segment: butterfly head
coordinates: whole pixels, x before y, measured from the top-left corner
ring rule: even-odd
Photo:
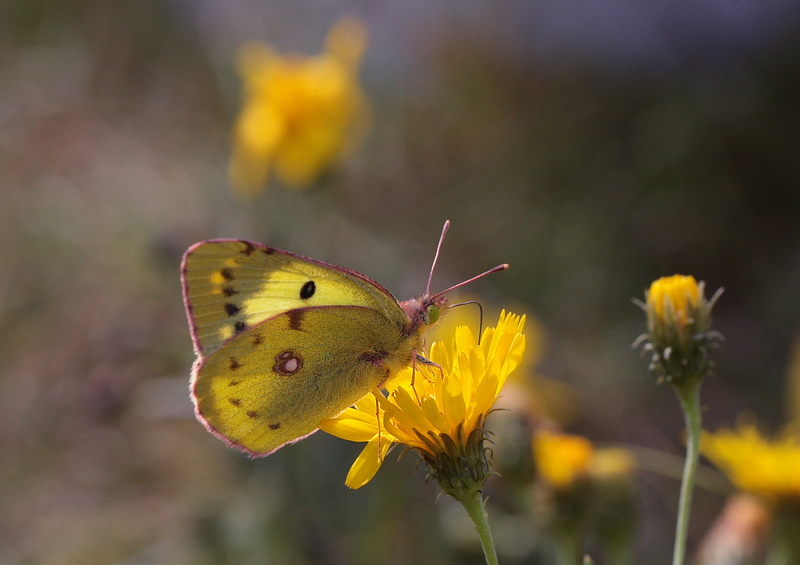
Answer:
[[[408,318],[407,333],[413,333],[434,325],[441,317],[448,307],[448,298],[443,295],[432,295],[427,294],[405,301],[400,304]]]
[[[451,291],[488,274],[509,268],[507,264],[503,264],[451,287],[446,290],[433,295],[429,294],[433,273],[439,254],[443,240],[449,228],[450,224],[449,220],[445,222],[431,269],[425,294],[419,297],[400,303],[408,319],[406,334],[410,335],[415,333],[420,334],[427,328],[435,324],[445,312],[448,306],[448,300],[445,294]]]

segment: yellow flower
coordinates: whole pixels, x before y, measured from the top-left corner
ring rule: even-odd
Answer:
[[[711,331],[711,310],[723,289],[718,290],[710,300],[705,298],[703,282],[697,283],[693,276],[676,275],[655,280],[646,294],[646,304],[635,300],[646,312],[648,333],[640,337],[636,343],[646,340],[645,351],[653,353],[650,368],[664,380],[681,387],[700,382],[711,368],[710,351],[722,336],[716,332]]]
[[[319,426],[326,432],[351,441],[368,442],[352,467],[346,481],[347,487],[360,488],[375,475],[392,444],[402,444],[416,451],[428,465],[431,473],[446,493],[455,495],[460,492],[480,490],[489,473],[483,446],[485,435],[484,424],[509,374],[520,365],[525,349],[525,337],[522,333],[526,318],[502,312],[496,327],[485,329],[479,345],[469,327],[457,327],[451,343],[437,342],[431,346],[430,360],[438,366],[428,366],[417,362],[412,386],[412,368],[406,368],[387,382],[388,397],[376,392],[363,398],[353,407],[334,418],[323,421]]]
[[[740,424],[736,430],[722,430],[712,434],[704,431],[701,446],[702,453],[726,474],[733,484],[741,490],[757,494],[769,499],[779,501],[792,500],[800,503],[800,432],[788,429],[779,437],[771,441],[760,434],[753,424]]]
[[[593,446],[589,440],[581,436],[552,432],[544,429],[536,433],[532,441],[537,468],[542,478],[558,490],[570,487],[577,479],[586,476],[593,453]]]
[[[505,387],[506,392],[499,401],[499,408],[510,411],[518,417],[548,418],[566,426],[577,417],[578,410],[572,389],[567,385],[538,373],[536,369],[543,359],[546,349],[546,335],[544,325],[538,320],[526,313],[525,330],[526,346],[523,364],[510,375]],[[425,334],[428,341],[435,341],[440,337],[452,336],[456,327],[463,325],[477,325],[481,318],[479,309],[472,305],[449,309],[447,315]],[[473,301],[476,297],[461,294],[460,301]],[[491,313],[492,308],[485,308]],[[494,316],[493,312],[486,317]]]
[[[663,319],[671,309],[676,320],[682,324],[692,316],[693,310],[697,308],[699,291],[698,284],[693,276],[674,275],[670,277],[662,277],[652,283],[647,298],[647,304],[654,308],[656,316]]]
[[[533,453],[540,476],[557,490],[571,487],[578,480],[587,477],[597,483],[612,482],[617,480],[626,481],[630,479],[636,464],[635,456],[626,448],[616,447],[595,448],[588,438],[581,436],[541,429],[535,434],[532,440]]]
[[[258,43],[245,46],[239,53],[239,65],[244,84],[244,103],[233,130],[233,146],[228,175],[233,187],[242,197],[254,196],[264,188],[272,168],[285,185],[292,188],[305,188],[311,184],[361,139],[366,132],[369,120],[369,107],[357,81],[358,68],[366,42],[366,30],[360,20],[346,17],[333,26],[327,38],[325,51],[316,57],[282,56],[273,52],[268,46]]]

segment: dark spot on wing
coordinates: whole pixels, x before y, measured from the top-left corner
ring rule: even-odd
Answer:
[[[235,386],[239,384],[240,384],[241,381],[239,380],[232,380],[230,381],[229,382],[229,387],[231,386]]]
[[[302,330],[302,323],[304,318],[305,312],[301,309],[290,310],[287,314],[289,319],[289,328],[298,331]]]
[[[233,398],[229,399],[229,401],[231,404],[237,407],[239,407],[241,403],[241,400],[239,399],[234,399]]]
[[[271,255],[275,253],[276,251],[275,249],[270,247],[265,247],[267,248],[262,249],[263,253],[267,255]]]
[[[269,423],[269,428],[273,430],[276,430],[280,428],[281,424],[280,422],[276,422],[278,423],[270,424]]]
[[[240,307],[235,304],[231,303],[225,303],[224,307],[226,312],[229,317],[231,317],[239,313],[241,309]]]
[[[252,419],[255,419],[259,417],[256,411],[254,411],[250,410],[252,411],[247,411],[247,415]]]
[[[313,296],[316,290],[315,282],[312,280],[305,283],[302,287],[300,291],[300,298],[306,300]]]
[[[242,332],[247,329],[247,327],[245,323],[241,321],[237,321],[234,325],[235,331],[237,334]]]
[[[250,242],[241,240],[240,241],[244,246],[244,247],[241,251],[244,255],[249,256],[254,252],[255,248]]]
[[[258,346],[262,343],[263,339],[261,334],[255,334],[253,337],[252,343],[254,346]]]
[[[236,358],[232,356],[231,358],[230,356],[230,370],[235,370],[241,367],[241,365]]]
[[[229,281],[234,279],[234,277],[231,269],[226,267],[220,270],[220,274],[224,279]]]
[[[298,372],[303,367],[303,360],[301,356],[292,350],[285,350],[275,356],[275,364],[272,369],[272,371],[284,376],[290,376]]]
[[[225,286],[222,290],[224,295],[227,297],[230,297],[239,293],[236,291],[233,287],[229,286]]]

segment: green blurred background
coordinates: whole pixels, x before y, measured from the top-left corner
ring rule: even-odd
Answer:
[[[453,221],[433,283],[439,290],[503,261],[512,267],[469,288],[493,313],[503,307],[538,318],[547,336],[537,373],[570,387],[566,427],[601,443],[623,443],[681,455],[682,416],[671,390],[657,386],[632,342],[644,329],[644,314],[630,302],[660,276],[684,272],[726,289],[715,310],[715,327],[727,337],[703,392],[706,426],[713,430],[748,410],[773,431],[797,414],[787,399],[787,370],[800,322],[800,11],[789,2],[719,2],[675,6],[648,0],[586,1],[416,2],[98,1],[0,1],[0,456],[0,564],[301,563],[481,563],[480,547],[463,511],[427,484],[412,455],[387,461],[374,480],[360,491],[348,491],[343,480],[360,447],[321,433],[256,462],[224,446],[194,420],[187,388],[193,354],[178,284],[180,256],[191,243],[213,237],[247,238],[355,269],[381,282],[401,300],[422,292],[443,221]],[[229,191],[225,174],[241,86],[234,67],[236,48],[249,39],[263,40],[283,52],[318,53],[330,24],[345,14],[362,17],[371,33],[360,76],[375,113],[370,138],[349,158],[307,192],[288,192],[277,183],[254,202],[242,203]],[[495,430],[496,451],[506,452],[505,478],[490,478],[490,516],[502,563],[551,563],[528,506],[532,466],[524,432],[512,426]],[[670,562],[679,481],[644,470],[637,477],[639,493],[636,562],[658,565]],[[689,547],[700,541],[723,503],[722,492],[698,489]]]

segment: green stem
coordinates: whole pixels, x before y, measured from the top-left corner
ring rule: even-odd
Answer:
[[[488,523],[488,517],[485,510],[481,493],[479,490],[458,498],[472,520],[479,535],[486,560],[487,565],[498,565],[497,557],[491,532]]]
[[[676,390],[684,412],[687,430],[687,452],[681,488],[673,560],[673,565],[683,565],[685,560],[687,538],[693,488],[698,464],[701,427],[700,392],[700,379],[684,382],[681,386],[677,386]]]

